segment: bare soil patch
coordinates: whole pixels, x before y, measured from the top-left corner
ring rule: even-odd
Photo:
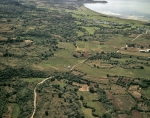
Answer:
[[[111,93],[115,95],[122,95],[127,94],[126,89],[126,88],[115,84],[111,84]]]
[[[138,108],[142,110],[148,110],[148,107],[145,103],[141,102],[139,103],[138,104]]]
[[[131,86],[130,86],[128,90],[135,98],[140,99],[141,97],[141,90],[140,92],[141,88],[140,89],[139,85],[133,85]]]
[[[73,71],[71,72],[75,75],[83,75],[83,73],[78,71]]]
[[[109,99],[111,99],[113,103],[117,110],[118,109],[119,111],[120,108],[118,104],[114,98],[111,92],[108,91],[108,95]]]
[[[120,114],[119,113],[118,118],[130,118],[130,116],[126,114]]]
[[[128,95],[114,95],[114,99],[115,99],[120,108],[120,110],[125,110],[129,111],[135,103],[134,99],[130,96]]]
[[[109,81],[107,78],[99,78],[99,82],[100,84],[104,84],[107,85]]]
[[[118,79],[118,77],[109,77],[110,82],[112,83],[116,83]]]
[[[43,70],[44,68],[38,65],[33,64],[33,68],[35,68],[39,70]]]
[[[13,111],[11,106],[7,106],[7,112],[3,114],[2,118],[11,118],[12,111]]]
[[[109,92],[108,91],[108,95],[109,99],[114,99],[113,95]]]
[[[74,82],[73,81],[73,85],[79,86],[79,88],[80,86],[79,91],[89,91],[89,86],[86,84],[81,84]]]
[[[140,112],[135,110],[133,110],[132,113],[132,118],[143,118]]]

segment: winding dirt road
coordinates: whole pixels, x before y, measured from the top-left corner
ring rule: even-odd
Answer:
[[[34,109],[32,114],[30,118],[33,118],[36,111],[36,100],[37,96],[36,89],[38,85],[42,84],[49,79],[53,78],[52,77],[48,77],[50,78],[47,78],[38,83],[34,89]],[[75,65],[71,68],[71,71],[77,66],[80,64],[81,64],[87,61],[88,59],[89,58],[86,59]],[[130,41],[133,41],[140,37],[142,34],[139,35],[135,38],[132,40]],[[125,47],[121,47],[118,51],[117,49],[117,52],[121,51],[119,50]],[[148,32],[147,30],[145,34],[149,33]],[[124,46],[127,47],[127,46],[128,45]]]
[[[49,79],[50,79],[54,76],[47,78],[38,83],[34,89],[34,102],[33,100],[34,104],[34,109],[32,114],[30,118],[34,118],[34,115],[36,111],[36,107],[37,97],[36,88],[37,90],[38,85],[42,84]],[[81,62],[73,66],[71,69],[72,70],[78,65],[83,63],[89,59],[86,59]]]
[[[36,100],[37,96],[36,89],[38,85],[42,84],[47,80],[52,78],[53,77],[48,77],[50,78],[47,78],[38,83],[34,89],[34,109],[31,117],[29,118],[33,118],[36,111]]]

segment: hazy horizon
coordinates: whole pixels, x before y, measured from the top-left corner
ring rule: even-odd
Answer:
[[[105,4],[98,3],[94,4],[93,3],[88,4],[84,4],[84,6],[90,9],[100,13],[108,15],[115,16],[123,18],[141,20],[146,21],[144,20],[149,21],[150,21],[150,11],[149,7],[150,5],[150,1],[148,0],[142,0],[144,1],[138,0],[106,0],[109,2]]]

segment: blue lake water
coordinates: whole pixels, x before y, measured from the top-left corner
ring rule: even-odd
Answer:
[[[88,3],[84,4],[84,6],[90,9],[99,13],[105,14],[107,15],[116,16],[121,18],[132,19],[146,21],[150,22],[150,0],[106,0],[109,2],[107,3]]]

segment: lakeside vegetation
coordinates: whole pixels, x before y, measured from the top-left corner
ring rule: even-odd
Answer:
[[[148,23],[133,20],[129,20],[103,15],[92,11],[80,5],[70,3],[66,4],[51,4],[50,1],[45,2],[28,0],[28,1],[21,0],[20,3],[14,0],[10,1],[4,1],[0,0],[0,81],[0,94],[2,95],[0,98],[0,117],[13,118],[30,118],[34,108],[33,103],[34,95],[33,91],[36,85],[44,79],[51,76],[52,78],[37,87],[37,109],[34,117],[44,118],[48,117],[91,118],[133,118],[145,118],[150,116],[150,64],[150,27]]]

